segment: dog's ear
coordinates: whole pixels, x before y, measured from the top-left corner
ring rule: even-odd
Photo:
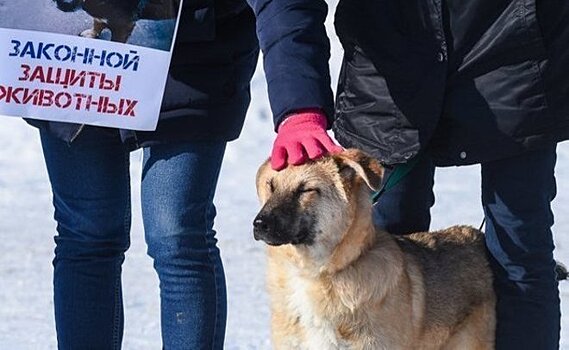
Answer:
[[[340,175],[345,178],[350,178],[357,174],[367,185],[371,189],[375,191],[379,190],[381,186],[384,173],[384,169],[381,165],[378,160],[357,149],[348,149],[334,156],[337,162],[340,170]]]
[[[261,203],[265,203],[270,194],[267,187],[266,183],[267,181],[268,173],[272,170],[270,164],[270,157],[260,166],[257,172],[256,177],[256,184],[257,194],[259,199]]]

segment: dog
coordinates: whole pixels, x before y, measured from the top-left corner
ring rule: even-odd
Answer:
[[[99,38],[103,30],[107,27],[111,32],[111,41],[126,43],[134,29],[137,20],[142,19],[160,20],[163,19],[173,19],[177,17],[179,2],[178,0],[117,0],[113,1],[103,0],[54,0],[59,9],[65,12],[71,12],[80,9],[84,10],[94,18],[93,27],[78,34],[83,37],[92,38]]]
[[[264,241],[268,246],[268,274],[267,281],[272,313],[272,339],[275,349],[308,349],[312,350],[345,349],[393,350],[402,349],[494,349],[496,323],[495,308],[496,299],[492,284],[493,278],[487,259],[483,233],[468,226],[456,226],[437,232],[416,233],[406,236],[393,236],[373,225],[371,193],[380,187],[384,171],[378,161],[358,150],[352,149],[299,166],[290,166],[279,172],[272,170],[268,161],[259,168],[256,179],[257,191],[262,207],[253,222],[255,239]]]

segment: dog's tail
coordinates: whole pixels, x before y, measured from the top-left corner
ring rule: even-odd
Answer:
[[[556,261],[555,271],[556,273],[557,281],[567,280],[568,276],[569,278],[569,273],[566,266],[558,261]]]

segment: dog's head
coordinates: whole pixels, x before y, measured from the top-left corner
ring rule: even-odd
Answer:
[[[368,210],[371,216],[371,193],[380,187],[383,174],[383,170],[378,161],[358,150],[351,149],[338,154],[328,156],[300,166],[290,166],[279,172],[272,170],[268,161],[259,168],[256,181],[258,195],[263,207],[254,220],[254,238],[273,246],[290,244],[313,249],[331,251],[342,238],[342,236],[354,220],[357,210]]]
[[[58,8],[62,11],[66,12],[70,12],[75,11],[81,9],[83,4],[84,0],[52,0],[55,1]]]

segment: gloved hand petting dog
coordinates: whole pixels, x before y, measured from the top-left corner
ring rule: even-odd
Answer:
[[[286,167],[287,164],[299,165],[305,162],[309,159],[313,160],[319,158],[328,153],[337,153],[342,151],[342,148],[335,144],[327,133],[327,120],[323,112],[317,109],[308,109],[293,114],[283,121],[279,127],[277,136],[274,143],[271,158],[271,165],[274,170],[280,170]]]

